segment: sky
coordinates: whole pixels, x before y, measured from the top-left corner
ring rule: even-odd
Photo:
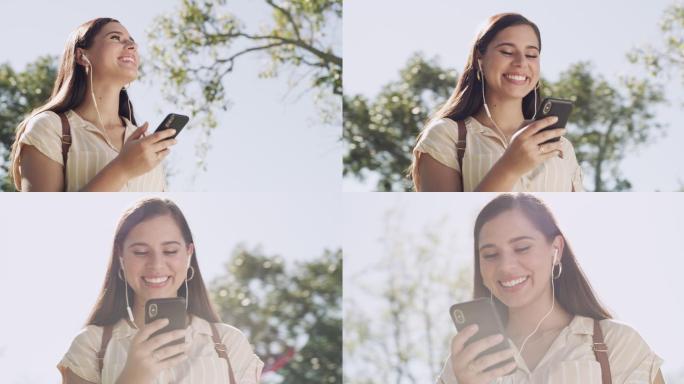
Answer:
[[[173,174],[169,179],[169,190],[176,191],[339,191],[341,183],[341,125],[322,125],[318,107],[314,100],[314,92],[302,94],[301,86],[291,93],[287,73],[277,79],[258,79],[258,73],[268,67],[268,57],[264,54],[243,57],[236,65],[233,73],[225,83],[229,100],[234,104],[227,112],[218,114],[218,127],[209,139],[212,147],[206,158],[208,168],[205,172],[198,169],[195,148],[200,139],[200,129],[184,130],[178,137],[179,143],[173,148],[167,164]],[[162,14],[174,13],[180,1],[151,0],[147,1],[119,0],[114,2],[77,0],[53,1],[19,0],[4,0],[0,6],[0,34],[3,38],[0,63],[9,62],[15,70],[23,70],[26,64],[45,54],[60,55],[70,32],[87,20],[98,17],[112,17],[118,19],[138,42],[141,55],[141,62],[149,61],[147,32],[155,27],[154,18]],[[169,112],[185,114],[183,108],[165,103],[159,90],[153,83],[133,82],[129,91],[139,122],[148,121],[154,129]],[[271,21],[270,8],[260,1],[232,0],[225,6],[254,31]],[[341,41],[341,24],[330,27],[332,41]]]
[[[628,63],[624,55],[635,47],[648,43],[655,44],[662,40],[658,26],[663,12],[672,0],[627,3],[618,0],[596,1],[585,0],[554,2],[540,0],[460,2],[444,0],[424,0],[419,2],[406,0],[345,0],[343,38],[345,95],[361,94],[371,98],[378,94],[383,85],[398,78],[398,73],[413,53],[419,51],[429,58],[438,57],[440,65],[461,71],[466,60],[470,44],[483,22],[493,14],[511,11],[521,13],[539,26],[542,37],[541,71],[543,76],[553,80],[572,63],[590,60],[596,73],[600,74],[614,85],[621,74],[645,75],[643,68]],[[684,135],[680,122],[684,97],[680,77],[674,77],[665,89],[666,95],[672,102],[670,106],[656,108],[657,121],[668,124],[666,136],[636,152],[630,151],[622,165],[623,174],[633,183],[633,191],[672,191],[680,188],[680,182],[684,183],[684,168],[671,165],[684,163],[684,152],[680,150]],[[345,191],[366,191],[376,188],[373,180],[364,183],[348,178],[343,181]]]
[[[629,193],[551,194],[537,194],[549,206],[588,279],[599,298],[619,319],[635,328],[658,355],[665,360],[662,370],[665,375],[677,373],[684,376],[684,361],[681,357],[681,342],[684,338],[684,292],[680,285],[684,261],[680,247],[681,229],[684,225],[684,196],[680,193]],[[344,229],[344,302],[352,299],[356,309],[362,312],[375,323],[384,321],[380,302],[370,293],[385,279],[387,268],[378,268],[378,262],[388,250],[380,239],[385,232],[387,211],[400,212],[392,217],[391,225],[400,228],[405,239],[424,237],[425,230],[432,229],[445,243],[431,252],[444,256],[444,262],[435,263],[435,268],[448,268],[455,273],[459,268],[472,267],[472,234],[475,218],[480,209],[497,194],[488,193],[468,194],[372,194],[350,193],[345,196],[343,215]],[[455,303],[447,297],[436,297],[432,300],[445,301],[443,322],[455,332],[448,316],[448,305]],[[345,373],[354,369],[345,364]],[[447,356],[438,356],[441,362]]]
[[[10,384],[35,384],[61,381],[56,367],[75,336],[83,326],[101,288],[110,254],[116,223],[124,210],[146,194],[54,194],[6,194],[0,201],[0,211],[5,219],[0,222],[0,232],[5,240],[1,259],[5,272],[0,282],[4,310],[0,326],[0,382]],[[340,249],[339,196],[319,198],[306,193],[278,194],[254,193],[233,194],[203,193],[172,193],[163,196],[176,202],[186,216],[194,237],[199,264],[206,283],[225,273],[224,266],[235,247],[241,244],[252,250],[259,245],[264,255],[280,255],[288,265],[320,257],[325,249]]]

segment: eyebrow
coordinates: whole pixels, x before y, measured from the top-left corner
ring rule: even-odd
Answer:
[[[124,33],[119,31],[110,31],[112,32],[108,32],[105,36],[106,37],[111,34],[117,34],[124,35]],[[135,39],[131,36],[129,36],[130,40],[134,42],[135,42]]]
[[[128,248],[131,248],[135,246],[148,246],[150,245],[144,242],[138,242],[130,244]],[[163,242],[162,245],[171,245],[175,244],[177,245],[181,245],[180,242],[176,241],[165,241],[167,242]]]
[[[512,43],[508,42],[504,42],[495,46],[494,48],[497,48],[501,46],[510,46],[514,48],[517,47]],[[535,49],[538,51],[539,51],[539,47],[533,45],[529,45],[524,48],[529,49]]]
[[[519,236],[510,240],[509,243],[510,244],[523,240],[534,240],[534,238],[529,236]],[[479,247],[479,250],[481,250],[485,248],[491,248],[495,247],[495,245],[490,243],[486,244],[485,244]]]

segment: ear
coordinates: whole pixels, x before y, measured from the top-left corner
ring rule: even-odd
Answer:
[[[564,253],[564,247],[565,245],[563,236],[559,235],[557,235],[552,242],[552,246],[554,249],[554,253],[557,248],[558,255],[557,258],[557,263],[561,263],[560,262]]]
[[[191,243],[189,244],[188,244],[186,249],[188,256],[188,267],[190,266],[194,252],[194,245],[195,244]]]
[[[89,65],[87,57],[87,54],[85,50],[81,48],[76,48],[75,57],[76,62],[80,65],[84,67],[88,67]]]

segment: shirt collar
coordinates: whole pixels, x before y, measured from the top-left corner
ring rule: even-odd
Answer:
[[[568,326],[570,332],[574,334],[581,335],[593,335],[594,331],[593,325],[594,319],[584,316],[576,315]]]

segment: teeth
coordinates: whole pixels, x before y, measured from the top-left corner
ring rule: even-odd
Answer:
[[[509,287],[509,288],[517,285],[527,280],[528,277],[526,276],[514,280],[503,282],[502,280],[501,284],[505,287]]]
[[[133,58],[129,57],[123,57],[119,59],[126,62],[130,62],[132,63],[134,62]]]
[[[513,80],[522,81],[526,80],[527,78],[526,76],[518,75],[505,75],[505,77],[506,77]]]
[[[148,283],[157,284],[162,283],[168,280],[169,277],[167,275],[166,277],[162,277],[152,278],[143,277],[144,281]]]

